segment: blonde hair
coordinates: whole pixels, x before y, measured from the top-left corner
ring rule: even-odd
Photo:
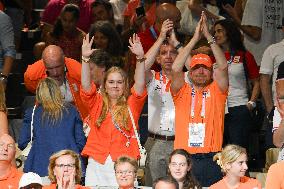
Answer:
[[[5,95],[5,91],[3,83],[0,83],[0,111],[7,113],[6,100]]]
[[[116,172],[117,167],[119,164],[128,163],[134,168],[134,172],[137,173],[138,168],[138,164],[137,160],[131,157],[127,156],[121,156],[115,161],[114,165],[114,169]]]
[[[216,161],[217,163],[221,168],[222,172],[226,173],[226,169],[225,166],[226,164],[230,164],[236,161],[241,155],[246,154],[246,149],[242,147],[237,145],[230,144],[226,146],[225,147],[222,151],[218,153],[213,157],[213,161]]]
[[[78,154],[71,150],[62,150],[54,154],[49,158],[48,175],[49,178],[52,183],[56,183],[57,182],[56,177],[54,174],[54,169],[56,165],[56,160],[62,156],[67,155],[71,156],[74,160],[75,158],[75,169],[76,167],[75,176],[75,180],[76,184],[80,184],[81,180],[82,173],[81,166],[81,162]]]
[[[36,99],[39,104],[41,104],[44,110],[43,117],[48,119],[54,123],[60,119],[62,118],[63,114],[64,103],[62,95],[59,87],[57,83],[54,79],[48,77],[44,79],[39,82],[36,92]]]
[[[100,127],[103,121],[105,120],[107,113],[110,109],[110,101],[107,93],[105,89],[105,85],[108,77],[111,73],[115,73],[116,72],[120,74],[122,76],[124,84],[124,90],[122,96],[119,97],[116,104],[114,110],[113,108],[112,112],[114,119],[114,121],[121,127],[127,129],[125,130],[130,130],[130,128],[128,128],[128,123],[129,115],[128,110],[127,99],[129,95],[129,87],[128,78],[126,74],[121,68],[117,67],[111,67],[106,73],[104,79],[101,92],[103,99],[103,105],[101,114],[96,122],[98,127]]]

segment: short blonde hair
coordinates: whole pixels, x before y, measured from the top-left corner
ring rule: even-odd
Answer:
[[[135,174],[136,173],[137,173],[138,168],[138,164],[137,160],[131,157],[127,156],[121,156],[115,161],[114,166],[114,170],[116,171],[118,165],[124,163],[128,163],[133,166]]]
[[[213,158],[213,160],[217,162],[217,163],[221,168],[222,172],[226,173],[225,164],[230,164],[236,161],[241,155],[246,154],[247,154],[246,149],[242,147],[237,145],[230,144],[226,146],[225,147],[221,152],[220,152],[216,154]]]
[[[56,176],[54,174],[54,169],[56,165],[56,160],[60,157],[65,155],[69,155],[73,158],[75,159],[75,166],[76,170],[75,175],[75,180],[76,184],[80,184],[81,180],[82,173],[81,166],[81,162],[78,154],[71,150],[62,150],[52,155],[49,159],[48,174],[49,178],[52,183],[57,183]]]

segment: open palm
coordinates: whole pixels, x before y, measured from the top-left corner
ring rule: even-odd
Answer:
[[[138,57],[143,57],[144,55],[144,51],[142,45],[140,41],[140,39],[137,34],[133,34],[133,36],[129,38],[129,45],[131,46],[128,46],[132,53],[133,53]]]
[[[84,39],[83,38],[82,51],[82,56],[86,58],[90,57],[95,50],[96,49],[92,49],[92,46],[94,38],[93,36],[91,40],[89,40],[89,35],[88,33]]]

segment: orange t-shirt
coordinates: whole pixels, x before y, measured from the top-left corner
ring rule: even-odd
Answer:
[[[0,188],[3,189],[18,189],[19,182],[21,177],[23,174],[23,173],[15,168],[16,167],[11,166],[11,168],[10,172],[6,175],[1,177],[0,180]]]
[[[270,166],[270,167],[267,174],[266,181],[266,189],[284,189],[284,161],[280,161],[280,162],[274,164]]]
[[[90,112],[91,117],[89,122],[91,130],[88,136],[87,142],[82,152],[82,156],[89,156],[103,165],[109,154],[114,162],[119,156],[123,155],[127,155],[137,159],[140,155],[137,141],[134,132],[131,120],[128,120],[128,125],[129,131],[126,130],[120,127],[128,136],[131,136],[130,141],[130,146],[126,148],[127,139],[121,132],[116,129],[112,121],[111,113],[107,113],[105,120],[104,120],[99,128],[96,124],[96,122],[101,114],[103,103],[102,95],[97,92],[96,86],[92,83],[91,90],[88,92],[81,89],[81,97],[84,103],[88,104]],[[140,97],[135,92],[133,88],[131,90],[131,94],[128,98],[127,102],[132,113],[136,126],[138,125],[138,120],[140,116],[147,94],[146,89]]]
[[[52,185],[44,186],[43,185],[43,189],[56,189],[56,184],[50,184]],[[79,185],[75,185],[75,189],[92,189],[89,187],[87,187]]]
[[[235,189],[262,189],[260,182],[258,180],[244,176],[245,177],[241,177],[240,181],[240,185]],[[209,189],[229,189],[224,179],[223,177],[223,179],[214,184],[209,187]],[[274,189],[276,189],[275,187]]]
[[[176,95],[173,95],[173,99],[175,104],[176,116],[176,120],[174,148],[177,149],[184,149],[193,154],[198,153],[202,153],[217,152],[221,150],[223,140],[224,120],[224,116],[225,104],[227,96],[227,92],[223,93],[219,88],[216,82],[214,81],[202,91],[196,89],[194,113],[194,118],[191,118],[192,88],[189,84],[185,83],[184,85]],[[191,147],[188,145],[189,137],[189,123],[201,123],[205,123],[205,128],[204,147]],[[205,117],[203,120],[201,117],[202,102],[203,96],[203,92],[206,91],[205,104]]]

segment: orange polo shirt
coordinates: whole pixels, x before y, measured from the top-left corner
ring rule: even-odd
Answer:
[[[3,189],[7,189],[5,188],[10,189],[8,188],[14,189],[18,189],[19,182],[21,177],[23,174],[23,173],[15,168],[16,167],[11,166],[11,170],[10,171],[7,175],[1,176],[0,181],[0,188]]]
[[[284,161],[280,161],[280,162],[274,164],[270,166],[270,167],[267,174],[266,181],[266,189],[284,189]]]
[[[43,185],[43,189],[56,189],[56,184],[50,184],[52,185],[44,186]],[[87,187],[79,185],[75,185],[75,189],[92,189],[89,187]]]
[[[175,104],[176,116],[176,125],[174,147],[176,149],[183,149],[187,150],[191,154],[199,153],[203,153],[216,152],[220,151],[222,147],[223,138],[224,122],[224,116],[225,104],[227,96],[227,92],[223,93],[219,88],[215,80],[201,91],[195,89],[196,92],[195,99],[194,119],[191,118],[191,108],[192,98],[191,91],[192,93],[192,88],[189,84],[185,83],[184,85],[176,95],[173,95],[173,99]],[[189,147],[188,143],[189,137],[189,123],[201,123],[205,123],[205,132],[204,147]],[[203,119],[201,118],[202,96],[203,91],[206,91],[205,106],[205,118]]]
[[[244,176],[245,177],[241,177],[240,181],[240,185],[235,189],[262,189],[260,182],[258,180]],[[214,184],[209,187],[209,189],[229,189],[229,188],[226,183],[224,179],[223,177],[223,179]],[[274,189],[276,189],[275,187]]]
[[[127,155],[137,159],[139,156],[139,152],[137,140],[136,140],[131,120],[129,118],[127,127],[131,129],[128,131],[124,129],[122,130],[129,136],[131,136],[130,142],[130,146],[126,148],[127,138],[123,134],[116,129],[112,121],[110,113],[108,113],[105,119],[102,123],[98,128],[96,122],[100,115],[102,110],[103,102],[102,95],[97,92],[96,86],[92,82],[91,90],[88,92],[81,89],[81,97],[84,103],[88,105],[89,107],[91,117],[89,122],[91,130],[88,136],[87,142],[82,152],[82,155],[91,157],[99,163],[104,164],[104,163],[109,154],[114,162],[119,156],[123,155]],[[140,116],[147,94],[146,89],[141,96],[138,96],[132,87],[131,94],[128,98],[127,102],[133,115],[136,126],[138,125],[138,120]]]

